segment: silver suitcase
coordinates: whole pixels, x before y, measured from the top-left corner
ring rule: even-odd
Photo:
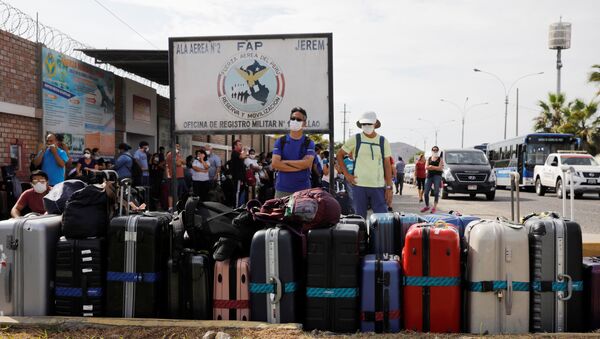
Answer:
[[[468,244],[467,270],[466,274],[467,302],[466,312],[467,324],[467,329],[470,333],[483,334],[495,334],[502,333],[511,334],[528,333],[529,327],[529,295],[530,283],[528,233],[523,225],[515,224],[502,220],[481,220],[470,223],[465,232],[465,238]]]
[[[61,225],[61,216],[55,215],[46,215],[0,221],[0,316],[42,316],[50,314],[51,300],[53,293],[53,281],[56,243],[58,242]]]

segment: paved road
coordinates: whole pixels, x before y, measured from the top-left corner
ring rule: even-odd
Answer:
[[[493,218],[500,216],[511,217],[510,204],[510,190],[498,190],[495,201],[486,201],[485,195],[478,195],[475,200],[471,200],[467,195],[460,195],[452,196],[448,199],[441,199],[439,205],[439,211],[445,212],[452,210],[458,211],[464,214],[469,214],[487,218]],[[593,233],[600,234],[600,199],[598,195],[586,194],[583,198],[575,200],[575,219],[582,227],[583,233]],[[532,192],[521,192],[521,217],[533,212],[548,211],[555,211],[562,215],[562,200],[558,199],[554,193],[547,193],[545,197],[540,197]],[[402,196],[394,195],[394,210],[398,211],[416,213],[425,205],[418,203],[416,189],[406,185]],[[567,204],[567,218],[569,212]]]

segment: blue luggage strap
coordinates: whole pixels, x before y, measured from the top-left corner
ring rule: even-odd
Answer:
[[[250,293],[259,294],[265,294],[276,293],[276,284],[272,283],[250,283],[249,288]],[[295,282],[289,282],[284,284],[284,293],[291,293],[296,292],[298,288],[298,284]]]
[[[441,277],[419,276],[406,276],[403,278],[404,286],[427,287],[447,287],[460,286],[460,277]]]
[[[107,281],[127,282],[142,283],[156,283],[159,279],[159,273],[151,272],[147,273],[127,272],[116,272],[110,271],[106,273]]]
[[[358,288],[324,288],[308,287],[306,290],[307,297],[316,298],[356,298],[359,294]]]
[[[567,292],[568,290],[568,283],[564,281],[533,281],[532,284],[532,291],[537,292],[560,292],[558,291]],[[583,290],[583,281],[572,281],[572,290],[578,292]]]
[[[468,282],[467,286],[469,291],[474,292],[491,292],[499,290],[503,290],[507,289],[508,285],[507,281],[494,280],[496,281],[488,281]],[[512,281],[512,291],[526,292],[530,291],[530,282],[524,282]]]
[[[60,287],[56,287],[55,292],[55,297],[83,297],[83,289],[81,288]],[[102,288],[88,288],[86,295],[89,297],[101,297],[103,293]]]

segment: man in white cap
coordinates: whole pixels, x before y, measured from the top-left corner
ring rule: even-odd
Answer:
[[[369,200],[374,213],[384,213],[388,211],[388,205],[391,205],[393,194],[392,186],[391,149],[389,142],[383,136],[379,135],[374,131],[382,125],[374,112],[365,112],[355,124],[363,131],[354,137],[349,138],[337,154],[337,161],[347,181],[354,185],[353,192],[354,209],[356,213],[366,219]],[[344,163],[345,154],[352,154],[355,162],[353,172],[349,172]]]

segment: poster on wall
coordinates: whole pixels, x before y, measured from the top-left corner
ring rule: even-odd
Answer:
[[[302,106],[308,113],[307,130],[311,132],[329,132],[332,125],[333,92],[332,77],[332,33],[313,34],[170,38],[169,43],[171,97],[174,102],[175,131],[179,133],[282,133],[289,130],[289,117],[292,107]]]
[[[43,125],[45,133],[51,132],[63,135],[64,143],[68,145],[73,156],[77,157],[82,154],[84,148],[98,148],[101,155],[105,157],[113,157],[115,149],[115,81],[113,74],[50,49],[43,47],[42,52],[42,84],[43,106]]]

